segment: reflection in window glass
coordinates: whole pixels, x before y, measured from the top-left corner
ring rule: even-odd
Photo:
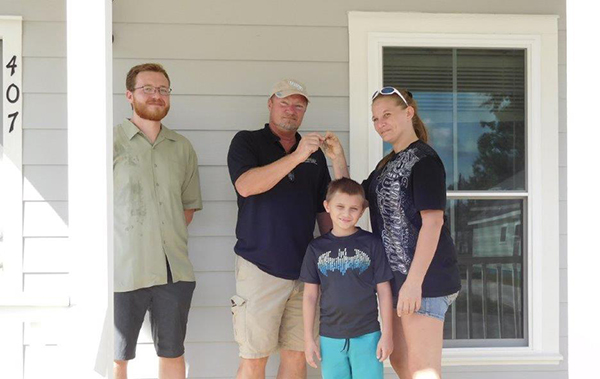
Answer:
[[[447,214],[454,214],[454,220],[448,220],[456,246],[463,288],[455,304],[447,314],[444,333],[446,339],[522,339],[524,335],[523,318],[523,252],[524,240],[521,234],[524,217],[524,200],[450,200],[448,205]]]
[[[525,189],[525,174],[524,170],[525,158],[525,131],[524,50],[474,50],[458,49],[456,54],[458,137],[458,190],[484,190],[488,189],[507,190],[518,190]]]
[[[419,113],[429,131],[431,143],[444,163],[447,176],[447,186],[452,186],[454,176],[453,153],[453,58],[452,49],[422,48],[407,48],[385,47],[384,52],[384,59],[383,76],[384,86],[391,86],[410,90],[419,106]],[[384,157],[391,149],[391,145],[384,143]]]
[[[525,190],[525,50],[485,49],[420,48],[384,47],[383,85],[411,90],[418,104],[420,115],[429,129],[431,137],[430,143],[437,151],[444,163],[447,175],[447,189],[452,190]],[[389,151],[391,147],[384,143],[384,151]]]

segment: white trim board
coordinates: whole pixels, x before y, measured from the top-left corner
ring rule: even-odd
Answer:
[[[0,16],[0,38],[2,42],[2,85],[1,92],[3,104],[2,124],[3,142],[3,157],[0,167],[0,181],[2,185],[3,196],[0,200],[0,210],[4,213],[3,248],[5,253],[3,262],[4,280],[0,281],[0,288],[4,296],[10,296],[19,294],[23,291],[22,268],[23,242],[23,184],[22,161],[22,110],[23,98],[22,75],[22,18],[18,16]],[[23,376],[23,323],[19,320],[5,320],[0,327],[0,355],[6,359],[0,368],[0,377],[20,378]],[[5,314],[4,310],[0,306],[0,313]]]
[[[0,16],[0,38],[2,42],[2,86],[1,92],[3,104],[2,124],[3,138],[3,157],[0,172],[3,194],[0,204],[4,217],[5,222],[3,234],[4,262],[4,280],[0,285],[5,293],[17,293],[22,292],[23,217],[23,183],[22,160],[22,127],[23,107],[22,64],[22,18],[15,16]]]
[[[72,363],[67,368],[67,376],[91,378],[111,377],[113,354],[113,273],[114,269],[113,252],[113,217],[112,132],[113,128],[112,47],[112,2],[67,0],[67,59],[68,143],[69,249],[71,253],[69,327],[65,341],[66,353]],[[89,117],[85,104],[92,102],[96,110],[94,117]],[[89,91],[90,87],[99,91]]]
[[[558,153],[558,41],[557,16],[528,15],[447,14],[358,12],[349,12],[350,150],[351,176],[358,180],[365,179],[383,155],[381,140],[372,126],[370,110],[371,94],[382,86],[382,46],[494,48],[521,48],[526,50],[527,117],[528,190],[526,198],[528,233],[527,258],[527,283],[525,295],[527,299],[527,347],[515,347],[445,348],[443,361],[444,365],[501,365],[524,364],[558,364],[562,359],[559,350],[559,292]],[[508,194],[489,192],[481,195],[499,198],[523,194],[519,193]],[[448,198],[460,198],[469,194],[452,190]]]

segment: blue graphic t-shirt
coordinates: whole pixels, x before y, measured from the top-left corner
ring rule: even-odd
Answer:
[[[405,149],[395,154],[383,167],[373,171],[363,185],[369,204],[373,233],[381,238],[389,263],[394,275],[392,282],[392,295],[396,300],[398,292],[405,280],[414,256],[422,221],[420,212],[426,210],[445,210],[446,206],[445,170],[441,160],[433,148],[421,141],[415,141]],[[461,284],[454,244],[447,226],[444,221],[436,251],[423,282],[422,297],[436,297],[449,295],[459,291]]]
[[[319,284],[321,292],[320,305],[320,335],[332,338],[352,338],[380,330],[378,319],[378,307],[376,289],[377,284],[388,281],[392,278],[392,273],[389,267],[380,239],[370,233],[359,228],[353,235],[342,237],[336,237],[330,232],[312,241],[309,245],[304,259],[300,276],[300,280],[306,283]]]

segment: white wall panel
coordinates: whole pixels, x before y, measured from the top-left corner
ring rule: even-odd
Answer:
[[[562,167],[566,167],[567,165],[567,134],[563,132],[559,133],[559,166]]]
[[[169,75],[173,84],[174,91],[180,94],[235,95],[254,95],[263,96],[268,93],[274,83],[283,78],[292,77],[304,83],[310,90],[311,96],[348,96],[348,63],[314,62],[226,61],[171,60],[157,59],[151,60],[163,64]],[[115,59],[113,84],[115,93],[125,93],[125,78],[129,69],[138,64],[145,63],[149,59]],[[23,80],[27,84],[26,89],[47,88],[39,84],[35,86],[33,82],[36,77],[32,75],[26,82],[27,74]],[[29,58],[30,64],[36,64],[36,58]],[[61,83],[57,78],[57,86]]]
[[[23,195],[24,201],[68,201],[67,183],[68,178],[66,165],[28,165],[23,168],[24,184]]]
[[[27,19],[23,26],[23,57],[66,57],[66,24],[63,22],[27,22]]]
[[[559,81],[558,79],[559,87],[559,99],[566,99],[567,95],[566,84],[567,86],[567,75],[566,64],[559,64],[558,71]]]
[[[192,301],[192,306],[204,306],[202,307],[215,306],[226,307],[230,305],[230,297],[235,294],[235,288],[234,271],[229,272],[206,272],[196,273],[196,280],[197,282]]]
[[[66,58],[52,58],[30,57],[23,57],[23,93],[40,93],[65,94],[67,82],[66,67]]]
[[[16,14],[21,14],[25,20],[32,21],[66,21],[66,0],[7,0],[11,2],[19,3],[19,11],[22,13],[13,13]]]
[[[306,25],[347,26],[346,12],[350,10],[371,11],[388,11],[450,13],[558,14],[562,16],[559,23],[560,29],[566,29],[565,10],[565,2],[560,0],[539,0],[531,1],[509,0],[498,2],[492,2],[473,0],[450,1],[440,0],[431,0],[416,2],[404,2],[400,3],[396,0],[380,0],[373,2],[362,0],[336,0],[332,1],[310,0],[304,1],[301,6],[293,3],[274,3],[268,0],[258,0],[246,2],[211,0],[199,2],[184,1],[177,3],[178,6],[164,7],[160,0],[149,0],[146,7],[140,7],[129,1],[116,1],[114,7],[114,22],[179,23],[257,25]]]
[[[559,223],[559,230],[561,234],[566,234],[567,232],[568,223],[567,214],[567,201],[560,201],[559,204],[559,216],[560,214]]]
[[[566,252],[567,250],[568,242],[568,238],[567,234],[561,234],[559,238],[560,248],[561,253],[562,251]],[[568,254],[564,253],[566,254],[561,254],[560,261],[560,266],[558,266],[562,269],[568,268]]]
[[[233,250],[236,240],[234,236],[228,236],[226,237],[190,237],[188,241],[188,250],[190,259],[194,267],[194,272],[229,271],[234,271],[235,254]]]
[[[67,102],[65,94],[31,93],[24,93],[23,110],[24,114],[23,123],[23,129],[67,129]]]
[[[67,165],[67,130],[23,130],[23,165]]]
[[[564,286],[560,286],[560,290],[559,299],[560,303],[567,303],[568,301],[568,296],[567,285],[562,285]],[[566,268],[564,269],[560,269],[560,279],[561,283],[567,283],[568,276],[568,272]]]
[[[567,167],[562,166],[564,167],[559,167],[559,198],[562,202],[567,200]]]
[[[235,230],[235,225],[237,217],[237,204],[232,201],[227,202],[204,202],[202,210],[195,213],[194,219],[188,228],[190,236],[209,236],[213,237],[222,236],[234,236]]]
[[[64,372],[64,368],[62,366],[65,360],[62,349],[57,346],[27,346],[24,350],[24,357],[25,365],[24,369],[25,373],[24,379],[41,379],[55,377],[60,377],[60,374]]]
[[[68,238],[24,238],[23,271],[29,273],[65,273],[69,272],[69,265],[70,263],[68,245]]]
[[[24,229],[23,233],[24,237],[64,237],[68,236],[68,207],[67,202],[50,201],[48,202],[24,202]]]
[[[205,201],[236,201],[236,196],[234,188],[230,178],[228,168],[225,166],[200,166],[199,171],[202,195],[202,199]]]
[[[560,99],[559,97],[559,132],[564,133],[568,132],[567,131],[567,100],[565,99]]]
[[[319,61],[348,62],[348,39],[347,29],[342,27],[301,27],[277,26],[209,25],[183,24],[115,23],[113,27],[114,41],[114,58],[152,59],[222,60],[285,61]],[[176,41],[191,41],[184,49],[181,43],[173,43]]]
[[[69,285],[69,274],[57,274],[53,273],[51,274],[24,274],[24,292],[37,295],[43,295],[45,294],[58,296],[70,294]]]

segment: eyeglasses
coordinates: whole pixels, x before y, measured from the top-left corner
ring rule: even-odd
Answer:
[[[408,103],[403,95],[396,88],[388,86],[389,87],[383,87],[382,89],[375,91],[372,97],[372,102],[379,94],[384,95],[388,95],[397,94],[403,101],[406,105],[407,106],[409,106]]]
[[[157,87],[150,85],[146,85],[144,86],[134,88],[134,90],[141,89],[143,89],[144,94],[155,94],[157,90],[161,96],[169,96],[172,90],[171,88],[165,87],[163,86]]]

